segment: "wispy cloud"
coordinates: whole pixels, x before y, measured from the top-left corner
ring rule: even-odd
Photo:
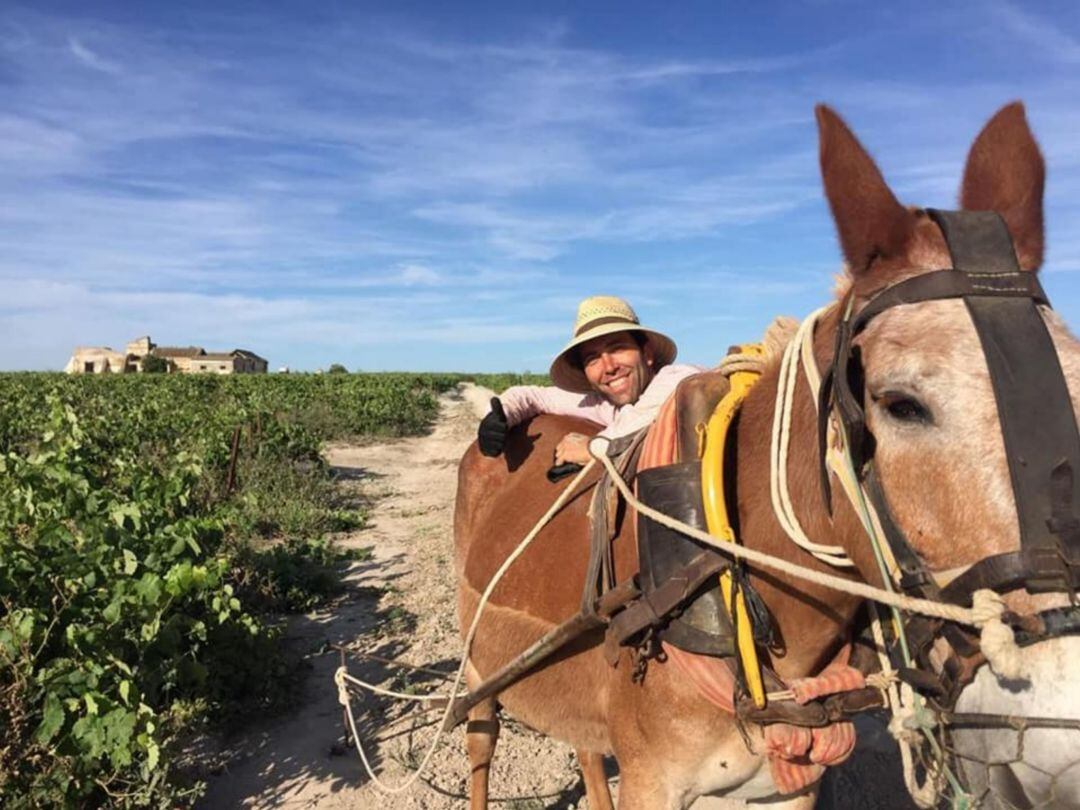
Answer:
[[[1058,23],[1045,19],[1033,10],[1040,8],[1037,4],[1024,8],[1004,0],[997,0],[988,6],[994,19],[1027,48],[1024,52],[1024,57],[1049,58],[1066,65],[1074,65],[1080,63],[1080,40],[1062,29]]]
[[[87,67],[104,73],[116,75],[120,72],[119,67],[91,50],[75,37],[69,37],[68,46],[72,55]]]

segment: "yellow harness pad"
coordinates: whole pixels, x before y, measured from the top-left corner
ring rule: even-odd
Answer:
[[[759,379],[759,372],[746,370],[734,372],[730,378],[730,390],[717,405],[705,428],[704,445],[701,460],[701,480],[706,522],[710,534],[724,542],[738,543],[732,526],[725,495],[724,464],[728,436],[732,422],[746,396]],[[734,606],[733,624],[736,632],[737,652],[750,695],[757,707],[764,708],[766,700],[761,670],[745,600],[729,570],[719,576],[725,605]],[[758,356],[765,354],[758,343],[739,347],[738,352]]]

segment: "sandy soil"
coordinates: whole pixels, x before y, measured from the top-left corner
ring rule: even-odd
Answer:
[[[311,667],[292,714],[255,724],[239,737],[218,743],[214,759],[223,763],[210,778],[201,808],[420,808],[435,810],[465,807],[468,770],[461,727],[447,736],[420,782],[403,794],[389,796],[376,790],[365,774],[354,750],[343,745],[343,719],[332,678],[340,657],[331,644],[349,648],[348,671],[358,678],[397,691],[427,693],[444,685],[436,673],[395,668],[377,659],[391,659],[443,673],[454,671],[462,648],[456,625],[452,555],[452,519],[458,459],[475,436],[477,413],[486,412],[488,393],[471,385],[442,398],[440,416],[430,435],[365,445],[333,445],[325,453],[347,493],[369,504],[371,519],[365,529],[337,538],[342,546],[372,549],[370,560],[350,566],[345,597],[328,609],[289,619],[288,640]],[[521,810],[587,808],[572,749],[504,718],[492,776],[492,806]],[[354,703],[363,745],[379,777],[390,784],[401,784],[423,756],[433,736],[437,713],[424,714],[393,699],[373,696]],[[819,807],[909,807],[900,797],[904,789],[884,769],[896,750],[873,724],[863,729],[864,743],[854,764],[836,773],[826,784]],[[703,799],[694,810],[719,806],[716,800]],[[617,792],[617,777],[612,765],[612,788]]]

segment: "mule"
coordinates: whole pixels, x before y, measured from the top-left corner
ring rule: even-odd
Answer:
[[[962,301],[948,300],[897,306],[874,319],[859,338],[868,426],[875,439],[875,461],[894,516],[925,565],[944,580],[985,557],[1019,548],[1016,508],[987,363]],[[767,761],[765,736],[756,725],[741,730],[732,715],[718,709],[668,661],[653,659],[639,682],[626,649],[614,668],[605,661],[600,632],[585,636],[497,698],[506,711],[537,730],[570,743],[579,754],[590,808],[611,808],[602,758],[613,755],[619,765],[619,810],[683,809],[705,794],[739,801],[770,798],[776,808],[811,808],[815,786],[781,797]],[[869,154],[833,110],[817,108],[822,178],[847,268],[836,297],[853,296],[856,310],[878,291],[903,280],[952,265],[943,233],[925,211],[900,205]],[[569,431],[592,432],[594,427],[563,417],[541,416],[511,432],[504,458],[484,458],[473,445],[461,461],[455,524],[459,619],[466,628],[491,575],[561,491],[544,480],[557,441]],[[588,489],[570,500],[499,584],[482,618],[466,670],[470,688],[578,609],[587,565]],[[1043,259],[1043,160],[1018,102],[1000,109],[972,143],[961,186],[960,207],[998,212],[1009,230],[1021,269],[1035,273]],[[785,681],[818,673],[847,646],[861,601],[851,595],[751,568],[749,577],[771,613],[775,644],[758,652]],[[738,423],[736,498],[742,544],[822,571],[829,567],[787,540],[771,506],[769,454],[779,363],[772,362],[747,398]],[[853,577],[880,585],[882,577],[857,516],[845,498],[836,499],[831,517],[820,497],[816,410],[803,376],[798,377],[794,398],[788,480],[799,522],[815,542],[840,546],[855,563]],[[1024,682],[1001,682],[985,667],[961,697],[960,710],[1080,717],[1080,677],[1067,664],[1080,658],[1080,640],[1063,636],[1026,648],[1030,677]],[[1065,730],[1027,732],[1026,763],[967,771],[977,790],[1009,789],[1011,797],[1043,802],[1052,786],[1057,802],[1080,804],[1080,773],[1065,772],[1050,785],[1038,768],[1061,770],[1071,742]],[[474,708],[467,731],[472,809],[485,808],[488,772],[499,728],[492,699]],[[1056,313],[1043,309],[1076,410],[1080,393],[1080,346]],[[1001,752],[1003,732],[972,731],[956,737],[960,753],[979,758]],[[618,580],[636,572],[634,521],[626,520],[613,546]],[[836,306],[818,324],[813,347],[819,369],[831,363],[840,310]],[[1021,589],[1006,596],[1009,607],[1023,613],[1068,603],[1060,593],[1034,596]],[[831,761],[836,753],[820,750],[791,751],[805,762]]]

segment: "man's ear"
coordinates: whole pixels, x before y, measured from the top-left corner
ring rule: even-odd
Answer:
[[[655,352],[651,341],[647,337],[641,349],[645,362],[648,367],[652,367],[655,362]]]

